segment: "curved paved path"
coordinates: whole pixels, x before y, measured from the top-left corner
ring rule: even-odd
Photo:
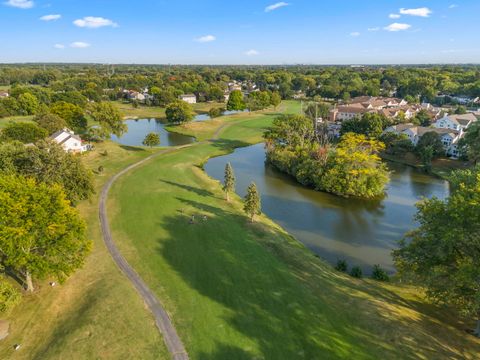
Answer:
[[[110,230],[107,214],[106,204],[109,191],[114,183],[124,174],[137,167],[160,155],[172,152],[179,149],[192,146],[196,144],[206,143],[207,141],[195,143],[163,150],[149,156],[142,160],[127,167],[109,179],[102,189],[99,206],[99,215],[102,233],[104,242],[114,261],[127,278],[128,278],[149,308],[154,317],[156,325],[162,334],[168,350],[174,360],[188,360],[189,358],[185,348],[168,315],[161,303],[143,280],[128,263],[114,243]],[[223,129],[231,124],[226,123],[220,126],[215,132],[211,140],[216,140]]]
[[[153,158],[159,155],[171,152],[179,148],[175,148],[158,152],[144,159],[125,168],[110,179],[103,187],[100,198],[99,213],[102,233],[105,244],[113,259],[117,265],[134,286],[147,305],[154,317],[156,325],[162,334],[168,350],[174,360],[188,360],[189,358],[184,346],[163,306],[154,294],[138,274],[132,268],[121,254],[119,250],[116,246],[112,238],[107,217],[106,203],[109,190],[116,180],[129,171],[139,166]]]

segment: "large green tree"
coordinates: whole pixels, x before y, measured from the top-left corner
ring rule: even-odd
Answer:
[[[167,105],[165,112],[166,114],[167,120],[169,123],[178,124],[188,122],[194,119],[194,113],[191,105],[184,101],[180,100],[177,100]]]
[[[24,93],[19,96],[17,100],[18,100],[18,105],[20,109],[21,112],[26,115],[31,115],[35,114],[37,110],[39,105],[39,101],[38,100],[33,94],[29,93]]]
[[[476,164],[480,161],[480,121],[477,121],[468,128],[467,129],[464,137],[461,141],[461,145],[462,151],[467,156],[469,160]]]
[[[56,131],[64,129],[68,126],[65,120],[59,116],[51,113],[46,112],[44,113],[40,113],[35,116],[34,120],[39,126],[47,131],[50,135],[56,132]]]
[[[61,281],[65,280],[73,271],[82,265],[91,248],[91,242],[85,237],[85,225],[76,210],[70,206],[60,185],[49,185],[19,176],[9,175],[0,177],[0,242],[0,260],[3,265],[10,269],[23,279],[29,292],[34,290],[33,283],[34,279],[52,276]]]
[[[25,144],[33,143],[41,139],[45,138],[49,135],[47,131],[34,123],[24,123],[22,122],[16,123],[13,122],[8,124],[2,131],[0,135],[0,140],[7,141],[19,141]]]
[[[421,157],[422,157],[424,153],[431,153],[431,158],[437,158],[445,154],[445,150],[440,136],[439,134],[433,131],[428,131],[420,138],[416,146],[416,150]]]
[[[400,243],[400,248],[393,252],[395,264],[401,276],[424,286],[428,297],[437,303],[455,306],[462,314],[479,319],[476,334],[480,336],[480,179],[480,166],[473,169],[455,172],[451,178],[451,194],[446,200],[435,198],[424,200],[417,204],[417,213],[415,220],[420,224],[418,228],[408,233]]]
[[[90,170],[86,169],[82,162],[80,157],[70,153],[65,152],[62,147],[53,141],[45,140],[41,140],[34,146],[30,147],[26,147],[19,143],[8,143],[0,145],[0,174],[17,174],[36,179],[39,182],[50,184],[59,184],[63,187],[67,197],[73,204],[81,200],[88,199],[94,191],[93,178]]]
[[[325,172],[322,177],[316,179],[316,185],[319,189],[345,197],[375,198],[383,196],[385,187],[389,180],[389,173],[385,165],[377,154],[386,147],[383,143],[376,140],[369,139],[363,135],[348,133],[343,135],[340,142],[336,148],[334,153],[330,156]]]
[[[242,111],[246,109],[246,104],[244,100],[243,93],[239,90],[235,90],[230,93],[229,98],[227,104],[227,110],[232,111]]]
[[[60,101],[51,105],[50,111],[54,114],[65,120],[70,128],[76,131],[83,131],[87,126],[87,121],[85,116],[84,111],[80,106],[70,103],[64,101]]]
[[[122,114],[117,107],[110,103],[106,102],[103,102],[94,104],[90,107],[89,113],[94,121],[98,122],[99,126],[95,128],[95,135],[102,139],[109,139],[112,134],[118,137],[120,137],[127,131],[127,127],[123,120]]]

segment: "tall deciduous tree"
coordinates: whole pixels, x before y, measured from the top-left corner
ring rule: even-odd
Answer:
[[[193,110],[191,105],[181,100],[177,100],[167,105],[165,113],[166,113],[167,121],[174,124],[184,123],[193,120],[194,116]]]
[[[32,147],[26,147],[18,143],[7,143],[0,146],[0,174],[17,174],[36,179],[37,181],[49,184],[60,184],[64,188],[67,198],[73,203],[89,198],[94,191],[92,172],[85,168],[79,157],[73,154],[65,152],[61,146],[54,142],[46,140],[42,140]]]
[[[467,128],[465,135],[463,140],[462,138],[462,145],[463,151],[468,157],[468,159],[476,164],[480,161],[480,121],[478,121]]]
[[[253,181],[247,189],[247,193],[244,199],[244,209],[245,213],[250,217],[251,222],[254,222],[255,216],[261,214],[261,200],[255,183]]]
[[[61,130],[67,127],[66,121],[59,116],[55,114],[49,113],[43,113],[35,115],[34,121],[42,128],[46,130],[48,134],[52,134],[59,130]]]
[[[33,279],[53,276],[61,282],[76,269],[82,265],[91,248],[91,242],[85,237],[85,225],[76,210],[70,206],[60,185],[50,185],[39,183],[32,179],[10,175],[0,177],[0,234],[1,264],[10,268],[19,276],[24,279],[27,289],[33,291]]]
[[[226,196],[226,200],[229,201],[229,195],[230,193],[235,191],[235,178],[233,169],[230,163],[227,163],[225,167],[224,180],[223,191],[225,192]]]
[[[60,101],[53,104],[50,109],[52,113],[57,115],[66,121],[69,127],[77,131],[83,131],[87,125],[87,121],[83,110],[80,106],[70,103],[64,101]]]
[[[124,123],[122,119],[122,115],[116,107],[110,103],[103,102],[101,103],[93,104],[91,108],[90,114],[94,121],[98,122],[100,127],[96,129],[96,135],[103,139],[109,139],[112,134],[118,137],[120,137],[127,131],[127,127]]]
[[[150,132],[152,133],[148,133],[142,143],[143,143],[143,145],[151,147],[156,146],[158,146],[160,143],[160,138],[158,134],[154,132]]]
[[[227,103],[227,110],[232,111],[242,111],[246,109],[246,105],[243,97],[243,93],[239,90],[235,90],[230,93],[229,99]]]
[[[270,96],[270,104],[275,107],[273,108],[276,110],[278,106],[281,103],[282,99],[279,93],[277,92],[272,92]]]
[[[418,210],[416,218],[420,226],[406,235],[405,239],[401,241],[399,249],[393,252],[395,263],[400,275],[421,284],[426,288],[428,297],[435,302],[455,306],[465,315],[479,319],[476,334],[480,336],[480,179],[480,166],[474,169],[455,172],[451,178],[452,188],[451,194],[445,201],[435,198],[424,200],[416,205]]]
[[[34,123],[12,123],[14,122],[8,124],[2,132],[0,136],[0,140],[7,141],[19,141],[26,144],[29,143],[33,143],[48,136],[48,132],[44,129]]]

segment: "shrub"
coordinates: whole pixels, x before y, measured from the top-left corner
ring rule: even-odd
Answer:
[[[21,298],[21,295],[18,290],[9,283],[2,279],[0,279],[0,314],[8,314],[19,302]]]
[[[372,279],[380,281],[389,281],[389,277],[385,270],[381,268],[381,266],[377,264],[373,266],[373,269],[371,277]]]
[[[346,260],[340,259],[337,262],[336,267],[335,265],[335,270],[342,272],[347,272],[348,268],[348,265]]]
[[[211,119],[221,116],[223,114],[224,110],[223,108],[211,108],[208,113]]]
[[[351,268],[350,274],[351,276],[357,278],[362,278],[363,274],[362,270],[359,266],[355,266]]]

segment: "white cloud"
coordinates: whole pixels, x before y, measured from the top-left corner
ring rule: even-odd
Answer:
[[[390,14],[389,13],[389,18],[393,19],[397,19],[401,17],[401,15],[397,14],[392,14],[394,13]]]
[[[85,42],[77,41],[78,42],[74,42],[70,44],[70,47],[75,48],[87,48],[91,46],[90,44]]]
[[[5,4],[5,5],[18,8],[24,9],[28,9],[33,7],[34,6],[34,2],[29,0],[9,0],[3,4]]]
[[[53,21],[57,20],[61,18],[61,15],[57,14],[50,14],[52,15],[47,15],[40,17],[40,20],[45,21]]]
[[[65,45],[61,44],[56,44],[55,43],[54,48],[59,49],[64,49],[65,47]]]
[[[420,7],[422,8],[409,9],[401,8],[399,12],[403,15],[407,15],[423,17],[429,17],[432,12],[429,8],[425,7]]]
[[[379,31],[380,29],[380,27],[374,27],[366,29],[370,32],[372,32]]]
[[[360,32],[352,32],[351,31],[350,36],[355,37],[357,37],[361,35]]]
[[[89,17],[85,17],[82,19],[78,19],[73,22],[73,24],[79,27],[86,28],[97,28],[109,26],[112,27],[118,27],[118,24],[109,19],[108,19],[101,17],[97,17],[87,16]]]
[[[206,35],[195,39],[195,41],[202,43],[206,43],[211,42],[216,40],[216,37],[213,35]]]
[[[456,4],[452,4],[447,8],[452,9],[460,7]]]
[[[259,55],[259,52],[258,51],[254,49],[251,49],[247,51],[246,50],[245,55],[250,56],[254,56]]]
[[[412,26],[410,24],[400,23],[393,23],[384,28],[384,30],[392,32],[395,32],[407,30]]]
[[[284,7],[289,5],[289,3],[283,2],[279,2],[268,6],[265,8],[265,12],[270,12],[277,9]]]

